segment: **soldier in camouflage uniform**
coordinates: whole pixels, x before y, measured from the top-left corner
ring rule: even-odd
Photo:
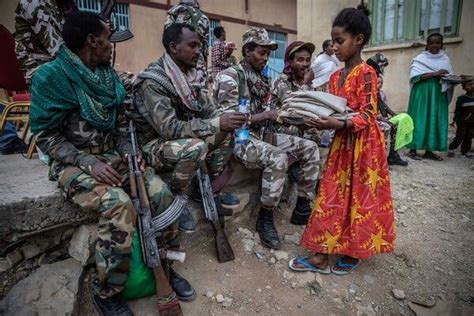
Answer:
[[[98,237],[95,254],[97,274],[92,284],[95,304],[102,314],[115,310],[118,315],[132,315],[126,304],[118,299],[127,279],[129,258],[136,221],[136,213],[131,201],[125,190],[128,185],[129,174],[125,156],[130,150],[130,137],[122,130],[117,129],[119,125],[127,125],[119,115],[125,95],[125,91],[116,74],[110,66],[111,45],[108,39],[110,34],[108,26],[95,14],[87,12],[74,12],[69,15],[65,22],[64,31],[66,42],[59,48],[55,60],[40,66],[33,76],[31,87],[32,99],[30,113],[30,121],[32,132],[36,134],[38,147],[50,156],[50,179],[58,182],[58,186],[66,197],[85,211],[99,213]],[[152,168],[146,168],[144,177],[150,199],[152,213],[156,216],[167,208],[173,202],[173,196],[165,183],[157,176]],[[177,230],[175,225],[165,233],[170,246],[177,246]]]
[[[61,34],[66,16],[72,12],[79,10],[73,0],[20,0],[15,13],[15,28],[16,52],[18,61],[28,83],[34,71],[41,65],[52,60],[63,42]]]
[[[201,162],[207,160],[211,180],[219,176],[232,153],[232,148],[229,147],[230,138],[228,132],[242,125],[245,121],[245,116],[239,113],[228,113],[221,116],[201,87],[195,69],[199,54],[199,38],[191,25],[180,23],[175,23],[164,30],[163,44],[167,52],[139,74],[133,88],[133,107],[128,115],[136,122],[138,142],[142,145],[145,159],[157,172],[172,171],[169,184],[172,191],[177,194],[188,189]],[[180,230],[193,231],[196,225],[186,224],[193,221],[188,211],[180,220]],[[228,207],[238,206],[239,200],[229,194],[221,195],[220,202]],[[173,289],[184,298],[187,292],[193,291],[189,283],[183,281]],[[171,277],[172,287],[175,281]]]
[[[315,51],[315,46],[311,43],[299,41],[295,41],[288,46],[285,52],[285,64],[283,73],[279,75],[273,83],[271,90],[271,98],[270,102],[273,109],[280,109],[284,102],[290,95],[291,92],[306,90],[312,90],[312,87],[304,82],[304,77],[310,66],[311,60],[311,54]],[[276,128],[278,132],[297,136],[314,141],[320,147],[320,131],[314,128],[308,129],[301,129],[294,126],[287,126],[277,125]],[[322,168],[329,150],[320,148],[320,168]]]
[[[185,23],[192,26],[196,31],[199,37],[201,45],[200,49],[200,53],[196,69],[202,88],[206,88],[208,75],[207,66],[208,51],[209,27],[210,22],[208,17],[200,10],[198,0],[180,0],[179,4],[173,7],[168,11],[168,15],[164,25],[165,29],[174,23]]]
[[[15,29],[16,53],[21,69],[24,73],[26,82],[29,84],[32,76],[38,67],[47,62],[53,60],[63,41],[62,31],[65,19],[70,13],[78,11],[77,7],[73,0],[20,0],[16,10],[15,21]],[[134,77],[133,73],[121,71],[118,71],[119,77],[127,92],[127,97],[125,101],[127,104],[131,102],[131,90]]]
[[[238,66],[231,67],[219,73],[213,86],[213,95],[219,108],[225,111],[236,111],[240,98],[250,99],[250,129],[251,133],[250,140],[245,144],[235,146],[234,154],[248,169],[263,169],[262,178],[261,207],[257,221],[256,228],[264,245],[274,249],[279,249],[281,244],[276,230],[273,223],[273,212],[280,200],[289,165],[296,161],[298,165],[296,175],[298,187],[298,201],[292,216],[292,222],[298,224],[304,224],[310,212],[310,203],[314,198],[316,181],[318,174],[318,168],[319,154],[317,145],[311,141],[285,134],[277,133],[273,134],[272,140],[263,141],[261,133],[262,127],[266,122],[274,122],[278,115],[276,110],[265,111],[267,104],[266,100],[269,96],[270,90],[267,80],[261,73],[268,60],[270,51],[277,49],[277,44],[269,38],[265,29],[253,28],[243,34],[243,59]]]

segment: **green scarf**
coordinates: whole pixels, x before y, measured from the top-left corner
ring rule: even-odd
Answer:
[[[107,130],[115,127],[118,107],[123,103],[125,96],[125,90],[114,70],[109,66],[99,66],[93,71],[86,67],[77,55],[71,52],[66,46],[62,45],[55,60],[40,67],[33,76],[31,86],[30,128],[33,134],[43,130],[57,129],[61,124],[68,111],[79,108],[80,114],[91,126],[99,130]]]

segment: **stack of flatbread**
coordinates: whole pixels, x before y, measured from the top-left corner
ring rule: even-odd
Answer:
[[[347,100],[343,98],[325,92],[315,91],[297,91],[291,93],[289,98],[286,99],[279,111],[278,122],[287,125],[303,125],[305,120],[309,118],[314,119],[330,116],[343,120],[354,115],[354,113],[347,106]]]

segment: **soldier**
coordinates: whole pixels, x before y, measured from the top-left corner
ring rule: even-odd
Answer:
[[[73,0],[20,0],[16,10],[15,23],[15,30],[16,52],[20,67],[24,73],[26,82],[29,84],[34,71],[43,64],[54,59],[63,41],[61,34],[66,16],[79,10]],[[125,103],[131,103],[131,89],[134,78],[133,73],[122,71],[117,71],[120,79],[126,90],[126,98]]]
[[[286,48],[284,61],[285,63],[283,72],[276,78],[272,85],[270,102],[272,109],[280,109],[286,99],[290,97],[290,92],[305,90],[311,90],[310,86],[304,82],[304,77],[310,66],[311,56],[315,49],[315,46],[311,43],[307,43],[300,41],[293,42]],[[279,132],[297,136],[303,136],[303,131],[294,126],[276,126],[276,128]],[[311,137],[307,139],[313,140]]]
[[[65,19],[67,15],[78,10],[73,0],[20,0],[15,13],[15,28],[16,52],[20,67],[25,74],[25,79],[29,84],[33,72],[41,65],[53,59],[63,42],[61,34]]]
[[[199,56],[199,37],[192,26],[182,23],[175,23],[165,29],[162,40],[166,53],[148,66],[144,71],[139,74],[133,88],[133,108],[129,115],[136,121],[138,142],[142,145],[145,159],[157,172],[172,170],[171,179],[169,184],[172,191],[177,194],[187,190],[201,162],[206,159],[209,166],[209,171],[214,186],[233,152],[229,145],[230,139],[228,132],[242,125],[245,121],[245,116],[239,113],[227,113],[221,116],[201,86],[195,69]],[[195,231],[195,224],[190,213],[186,212],[180,220],[180,229],[186,231]],[[220,204],[228,208],[237,207],[241,202],[231,194],[220,194]],[[182,288],[188,288],[191,293],[192,287],[183,285]],[[183,293],[182,298],[188,298]]]
[[[200,43],[200,54],[196,68],[200,83],[202,88],[205,88],[207,84],[207,75],[208,77],[207,68],[208,47],[209,29],[210,20],[200,9],[198,0],[180,0],[179,4],[173,7],[168,11],[168,15],[164,25],[165,29],[174,23],[185,23],[192,26],[196,31],[199,37]]]
[[[110,66],[112,47],[109,41],[110,31],[107,24],[101,20],[97,14],[79,11],[70,14],[66,19],[62,33],[65,44],[61,45],[54,60],[41,66],[32,76],[30,120],[31,129],[37,136],[37,146],[51,157],[50,179],[58,182],[58,186],[67,198],[85,211],[95,211],[100,215],[95,256],[97,273],[92,283],[93,302],[101,315],[133,315],[125,304],[119,297],[127,279],[127,270],[133,235],[135,230],[136,216],[132,203],[124,188],[128,181],[128,172],[126,156],[130,149],[129,137],[118,129],[119,124],[126,122],[118,115],[125,97],[125,91],[116,74]],[[152,168],[143,169],[152,211],[155,216],[164,211],[173,202],[173,196],[167,186],[154,172]],[[165,232],[169,246],[177,246],[177,229],[173,227]],[[170,288],[163,297],[159,296],[159,302],[177,304],[175,295]]]
[[[293,162],[298,161],[296,176],[298,187],[298,194],[297,205],[293,212],[291,222],[295,224],[305,224],[311,212],[310,204],[314,197],[314,192],[318,171],[319,151],[314,142],[293,136],[277,133],[273,135],[272,143],[264,142],[261,134],[262,126],[265,122],[275,122],[278,115],[277,109],[265,111],[267,99],[271,90],[267,80],[261,73],[267,62],[271,50],[277,49],[277,44],[269,38],[264,28],[252,28],[245,32],[243,36],[242,60],[237,66],[231,67],[223,71],[218,75],[213,88],[213,95],[219,108],[225,111],[233,111],[237,109],[239,99],[244,98],[250,100],[250,126],[251,134],[249,142],[244,145],[235,147],[234,154],[248,169],[262,169],[262,180],[261,207],[256,224],[256,228],[263,245],[275,249],[280,249],[280,241],[273,222],[273,212],[278,205],[281,197],[288,167]]]

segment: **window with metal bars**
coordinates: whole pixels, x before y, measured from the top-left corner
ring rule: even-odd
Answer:
[[[129,4],[121,3],[117,3],[114,9],[114,13],[112,15],[112,19],[114,26],[118,31],[122,31],[128,29],[129,29]],[[101,0],[75,0],[76,3],[79,9],[83,11],[87,11],[96,13],[100,13],[102,9],[103,1]]]
[[[273,31],[268,31],[269,37],[278,44],[278,48],[270,53],[270,54],[267,66],[268,68],[268,75],[273,82],[277,77],[283,70],[284,64],[284,55],[286,47],[287,41],[287,34],[285,33]]]
[[[213,44],[216,38],[215,39],[214,32],[214,28],[221,25],[219,20],[210,19],[209,30],[209,37],[208,39],[209,47],[212,47]]]
[[[458,35],[461,10],[462,6],[462,0],[369,0],[369,6],[372,12],[371,19],[373,32],[370,44],[372,46],[383,44],[398,43],[416,40],[423,40],[431,33],[438,32],[447,37],[453,37]]]

